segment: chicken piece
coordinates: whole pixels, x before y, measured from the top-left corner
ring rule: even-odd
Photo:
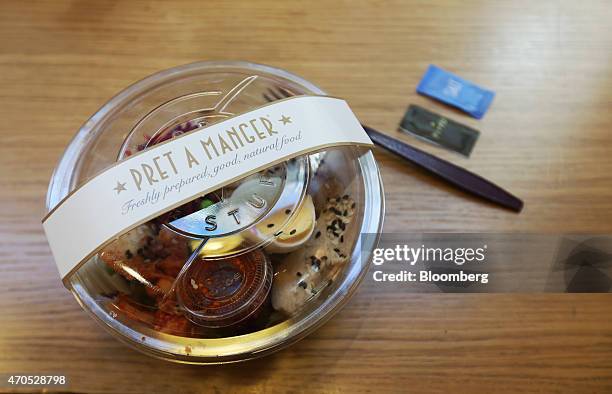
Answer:
[[[182,315],[178,314],[167,313],[163,311],[159,310],[155,312],[154,329],[165,333],[184,336],[189,335],[192,331],[192,323],[186,318]]]
[[[153,325],[155,318],[153,312],[145,310],[141,307],[140,307],[125,294],[119,294],[115,299],[114,306],[118,311],[131,319],[139,321],[148,325]]]
[[[159,255],[163,257],[157,262],[157,266],[164,274],[175,278],[185,264],[188,258],[190,253],[188,241],[185,237],[180,236],[167,229],[162,228],[159,233],[157,240],[158,245],[162,251]]]
[[[135,279],[141,281],[142,277],[148,281],[155,279],[156,274],[156,268],[151,262],[143,258],[140,251],[150,243],[153,237],[153,233],[150,227],[146,225],[141,225],[130,231],[103,248],[99,256],[107,265],[120,274],[130,280]]]
[[[117,272],[129,280],[136,280],[148,286],[153,282],[166,275],[158,270],[153,262],[144,260],[141,256],[135,256],[129,259],[106,252],[102,252],[100,258],[115,271]]]
[[[189,256],[190,252],[189,248],[189,244],[187,238],[181,236],[166,228],[162,228],[159,232],[157,239],[158,246],[161,250],[160,256],[173,256],[177,258],[183,258],[185,261]]]
[[[173,278],[177,277],[180,271],[185,264],[187,259],[183,257],[172,255],[170,255],[157,263],[157,268],[159,268],[164,274]]]
[[[174,282],[174,278],[172,277],[163,275],[158,278],[154,283],[151,283],[151,286],[146,286],[146,292],[148,296],[156,298],[161,299],[169,293],[171,289]]]

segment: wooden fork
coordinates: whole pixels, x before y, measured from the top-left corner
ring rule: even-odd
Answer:
[[[478,175],[410,145],[363,124],[362,126],[373,142],[409,162],[440,178],[450,184],[466,192],[493,203],[519,213],[523,207],[523,201],[500,187]],[[271,102],[296,95],[282,86],[275,89],[269,89],[263,95],[266,101]]]

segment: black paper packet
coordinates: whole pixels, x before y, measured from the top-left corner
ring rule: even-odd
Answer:
[[[400,125],[400,130],[455,152],[462,154],[468,158],[479,136],[480,132],[469,127],[427,110],[417,105],[410,105]]]

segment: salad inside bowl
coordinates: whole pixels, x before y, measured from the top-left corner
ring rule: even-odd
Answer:
[[[279,349],[301,338],[327,319],[350,297],[365,274],[375,240],[359,234],[380,232],[384,207],[382,185],[374,157],[369,150],[354,146],[341,146],[307,153],[241,178],[217,190],[202,195],[139,225],[103,247],[68,278],[67,285],[86,311],[117,337],[145,353],[172,361],[203,364],[239,361],[257,357]],[[193,63],[161,72],[131,86],[112,99],[85,124],[66,150],[52,178],[47,197],[47,207],[50,211],[69,193],[101,170],[155,146],[266,104],[270,96],[265,93],[280,88],[292,95],[325,94],[316,86],[283,70],[242,62]],[[266,122],[228,134],[226,144],[248,143],[249,138],[265,138]],[[155,175],[144,172],[140,181],[153,180]],[[241,209],[240,219],[231,213]]]

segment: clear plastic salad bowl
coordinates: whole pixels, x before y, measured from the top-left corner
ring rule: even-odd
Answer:
[[[332,316],[353,294],[368,268],[368,252],[375,248],[376,237],[359,237],[364,233],[380,233],[384,214],[384,196],[378,168],[371,150],[348,146],[324,150],[301,156],[242,179],[213,193],[209,193],[135,228],[106,246],[68,278],[67,285],[83,308],[114,336],[144,353],[171,361],[198,364],[226,363],[250,359],[276,351],[302,338]],[[173,68],[150,76],[132,85],[110,100],[83,125],[65,151],[52,176],[46,202],[48,212],[73,190],[109,166],[135,153],[177,136],[258,107],[283,96],[325,93],[313,84],[283,70],[245,62],[203,62]],[[266,209],[255,213],[243,228],[204,242],[195,234],[187,221],[175,220],[199,209],[220,210],[227,199],[240,203],[254,190],[258,190],[268,203]]]

